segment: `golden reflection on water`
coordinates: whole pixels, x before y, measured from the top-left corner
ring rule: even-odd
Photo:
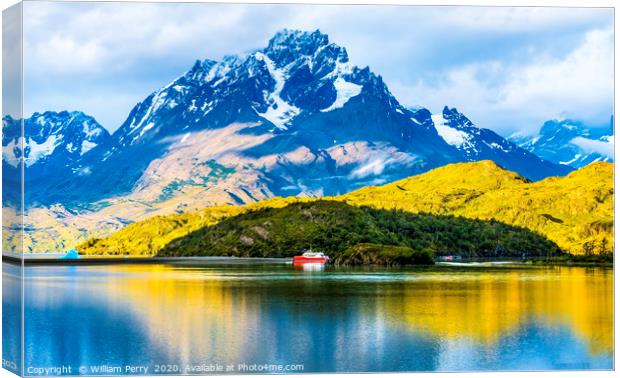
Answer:
[[[561,268],[562,273],[558,282],[544,281],[544,289],[530,290],[528,302],[532,302],[531,311],[545,316],[552,321],[568,321],[575,330],[587,340],[591,350],[596,353],[613,351],[613,275],[611,270],[568,268]]]
[[[500,337],[516,329],[525,322],[534,318],[538,321],[544,321],[551,325],[567,324],[585,340],[593,353],[613,352],[613,271],[597,268],[588,269],[582,268],[558,267],[547,270],[530,269],[508,272],[497,272],[448,276],[443,275],[406,287],[402,297],[386,297],[385,306],[395,316],[402,319],[406,326],[431,332],[447,339],[469,337],[479,342],[492,344]]]
[[[324,272],[302,272],[284,269],[274,271],[183,268],[164,265],[125,265],[89,268],[106,272],[106,279],[91,279],[83,288],[88,296],[102,298],[109,307],[128,308],[145,329],[151,343],[165,349],[165,354],[191,363],[191,355],[215,355],[223,360],[239,360],[248,349],[264,347],[253,343],[258,333],[272,333],[275,341],[278,328],[276,321],[266,315],[266,308],[276,301],[292,316],[305,316],[297,312],[313,307],[301,307],[297,300],[301,293],[319,296],[334,288],[348,288],[346,301],[358,301],[358,318],[371,319],[372,328],[377,331],[391,327],[427,333],[446,341],[465,337],[489,346],[532,319],[553,326],[568,326],[585,341],[592,353],[613,353],[613,270],[597,268],[548,268],[447,271],[443,270],[399,272],[393,276],[386,271],[357,276],[328,270]],[[348,308],[333,305],[327,310],[335,313],[334,317],[351,315]],[[48,289],[63,283],[47,278],[45,285]],[[322,276],[332,283],[332,289],[323,288]],[[342,325],[334,322],[335,334],[343,333]],[[372,295],[358,295],[357,288],[369,290]],[[318,316],[322,309],[318,308],[306,316]],[[299,328],[298,336],[310,330]],[[386,278],[372,283],[375,277]],[[270,286],[270,280],[280,286]]]
[[[258,312],[252,298],[236,295],[225,286],[226,282],[213,277],[218,275],[202,270],[181,270],[166,265],[130,266],[113,267],[114,272],[123,274],[123,280],[109,280],[102,283],[100,289],[110,303],[128,306],[139,319],[152,344],[159,345],[164,348],[171,361],[180,361],[184,364],[193,363],[192,355],[214,355],[214,351],[221,351],[221,360],[241,360],[235,353],[242,351],[235,346],[242,344],[247,336],[237,332],[240,324],[250,325],[257,323]],[[217,334],[217,338],[203,337],[208,333]]]

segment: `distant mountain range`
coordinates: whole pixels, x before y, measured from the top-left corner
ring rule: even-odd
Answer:
[[[505,168],[519,173],[525,177],[535,181],[551,176],[564,175],[572,170],[568,167],[563,167],[545,160],[499,135],[491,130],[477,127],[464,115],[460,113],[454,108],[444,107],[442,114],[431,115],[433,124],[439,134],[446,142],[459,150],[464,156],[463,161],[470,161],[491,160]]]
[[[609,128],[592,128],[587,126],[582,122],[568,119],[564,120],[550,120],[544,123],[538,135],[527,137],[516,135],[509,138],[516,144],[548,161],[576,168],[582,167],[594,162],[602,161],[613,162],[614,139],[613,120],[612,116]]]
[[[37,113],[25,120],[26,206],[61,204],[76,207],[114,197],[132,195],[150,203],[170,199],[190,190],[208,190],[214,203],[246,203],[273,196],[305,195],[313,196],[342,194],[364,186],[389,182],[450,163],[490,159],[533,180],[569,173],[572,167],[546,161],[489,130],[478,128],[456,109],[444,108],[442,114],[432,114],[426,109],[407,110],[391,93],[379,74],[351,65],[345,48],[332,43],[324,33],[283,30],[273,37],[266,48],[240,56],[227,56],[218,62],[211,60],[197,61],[188,71],[173,82],[154,92],[135,106],[119,129],[110,136],[92,117],[79,112]],[[16,153],[19,135],[15,120],[4,118],[4,153]],[[3,161],[6,170],[15,169],[15,156],[8,156]]]

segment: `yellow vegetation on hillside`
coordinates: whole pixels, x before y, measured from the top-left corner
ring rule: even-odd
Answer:
[[[329,198],[353,205],[417,213],[421,212],[442,215],[448,214],[472,219],[495,220],[508,224],[524,227],[542,234],[568,253],[576,254],[611,253],[613,246],[613,163],[594,163],[564,177],[553,177],[537,182],[531,182],[515,173],[505,170],[491,161],[480,162],[451,164],[422,174],[382,186],[364,188],[345,195]],[[293,202],[314,200],[291,197],[287,198],[275,198],[244,206],[217,206],[180,215],[158,216],[132,224],[104,239],[92,239],[77,247],[82,254],[111,254],[154,255],[171,241],[204,227],[215,224],[224,218],[237,215],[247,211],[269,207],[283,207]]]
[[[286,198],[275,197],[270,199],[244,206],[236,206],[228,205],[208,207],[199,211],[165,216],[156,216],[149,219],[131,224],[105,239],[92,238],[81,244],[78,248],[79,253],[98,255],[124,255],[129,252],[136,256],[151,256],[155,254],[171,241],[204,227],[212,225],[227,217],[235,216],[247,211],[260,209],[268,207],[275,208],[283,207],[291,203],[304,201],[304,199],[294,197]]]
[[[508,224],[520,226],[536,231],[558,244],[563,250],[575,254],[611,252],[613,245],[613,163],[594,163],[564,177],[551,177],[538,182],[530,182],[514,173],[503,169],[490,160],[481,162],[451,164],[423,174],[379,187],[369,187],[335,198],[357,206],[363,205],[387,209],[399,209],[410,212],[426,212],[436,214],[449,214],[483,220],[494,219]]]

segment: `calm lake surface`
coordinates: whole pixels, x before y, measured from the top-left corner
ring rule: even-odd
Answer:
[[[508,266],[470,266],[399,269],[301,269],[285,264],[211,264],[197,266],[160,264],[69,266],[27,266],[25,273],[25,367],[35,376],[38,368],[71,366],[71,374],[110,374],[96,369],[121,368],[121,374],[141,374],[145,371],[126,371],[127,365],[148,369],[148,374],[201,374],[211,368],[234,366],[232,373],[273,372],[274,366],[261,368],[252,364],[303,365],[304,372],[524,370],[569,369],[613,369],[613,270],[608,268]],[[3,263],[5,284],[18,272],[15,265]],[[4,305],[9,309],[16,296],[4,295]],[[10,350],[10,341],[5,341],[5,350]]]

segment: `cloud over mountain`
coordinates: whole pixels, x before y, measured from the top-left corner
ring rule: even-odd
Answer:
[[[475,119],[479,125],[508,136],[516,127],[533,130],[544,121],[559,115],[601,124],[611,112],[611,32],[613,25],[613,11],[605,8],[564,8],[349,6],[218,4],[150,4],[38,3],[24,7],[30,21],[25,31],[25,67],[29,74],[25,84],[31,100],[26,105],[26,116],[41,109],[79,109],[95,116],[110,132],[116,129],[132,106],[154,88],[161,87],[172,80],[198,56],[219,60],[225,55],[242,53],[264,44],[278,30],[285,28],[309,30],[320,28],[348,50],[352,62],[381,73],[394,94],[405,105],[424,104],[437,113],[447,103],[455,105]],[[365,25],[365,33],[359,33],[359,24]],[[551,97],[555,88],[557,97]]]

